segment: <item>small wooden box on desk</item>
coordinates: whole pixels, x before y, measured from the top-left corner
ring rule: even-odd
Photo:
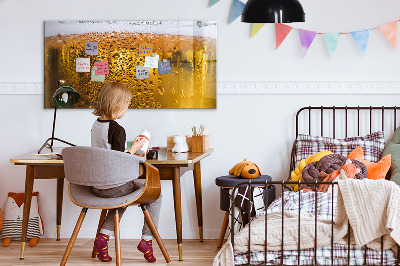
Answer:
[[[204,135],[202,136],[186,136],[186,141],[189,147],[189,151],[192,152],[204,152],[208,150],[209,148],[209,137],[208,135]],[[176,135],[167,138],[167,151],[171,151],[175,144],[173,140]]]
[[[207,135],[203,135],[201,136],[192,136],[192,142],[191,140],[192,148],[191,152],[204,152],[208,150],[209,148],[209,136]]]

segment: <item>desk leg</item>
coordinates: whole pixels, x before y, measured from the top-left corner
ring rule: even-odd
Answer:
[[[200,161],[196,163],[195,162],[193,171],[194,181],[195,192],[198,222],[199,230],[200,242],[203,242],[203,225],[202,206],[202,199],[201,180],[201,174]]]
[[[62,212],[63,194],[64,182],[64,178],[58,178],[57,181],[57,222],[57,241],[60,241],[60,234],[61,224]]]
[[[21,243],[21,250],[20,259],[24,259],[24,254],[26,242],[29,218],[31,203],[32,193],[34,181],[34,166],[31,165],[27,165],[26,171],[25,190],[24,199],[23,220],[22,224]]]
[[[180,169],[181,168],[177,167],[172,168],[174,169],[173,186],[174,203],[175,215],[176,225],[177,237],[178,249],[179,257],[179,261],[182,261],[182,222],[181,201],[181,196],[180,175]]]

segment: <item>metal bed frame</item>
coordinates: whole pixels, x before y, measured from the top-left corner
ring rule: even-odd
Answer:
[[[336,119],[337,112],[344,112],[344,120],[341,121],[345,131],[344,137],[348,137],[349,113],[356,112],[357,120],[357,136],[360,136],[360,113],[369,112],[369,132],[372,133],[373,123],[373,115],[380,111],[381,113],[381,130],[385,131],[385,115],[389,110],[393,115],[393,132],[396,128],[397,122],[397,112],[400,108],[396,107],[371,107],[373,106],[365,107],[338,107],[334,106],[328,107],[310,107],[302,107],[296,114],[296,139],[299,134],[299,122],[301,119],[300,115],[304,111],[308,111],[308,134],[311,135],[312,127],[312,115],[311,114],[313,110],[319,111],[320,121],[320,136],[324,136],[324,117],[326,117],[326,110],[330,110],[332,121],[332,137],[336,138],[336,122],[340,119]],[[317,192],[318,185],[328,184],[332,185],[332,189],[338,184],[336,181],[328,182],[323,182],[317,181],[313,182],[295,181],[253,181],[251,180],[243,182],[235,186],[232,192],[233,196],[239,187],[246,186],[256,186],[264,189],[266,197],[268,199],[268,187],[272,185],[281,186],[282,190],[282,195],[287,190],[291,190],[289,185],[294,184],[301,186],[301,184],[314,185],[314,191]],[[258,265],[272,265],[267,263],[267,234],[268,230],[267,207],[267,201],[265,201],[265,238],[264,261]],[[232,196],[231,205],[231,224],[230,241],[234,249],[234,219],[235,215],[234,200]],[[313,264],[307,265],[318,265],[316,253],[317,243],[317,215],[315,215],[315,231]],[[249,241],[247,247],[247,265],[251,265],[251,251],[250,247],[251,239],[251,220],[250,218],[248,223],[249,231]],[[283,265],[284,237],[284,219],[282,215],[282,224],[280,258],[280,265]],[[333,204],[334,194],[332,192],[332,220],[331,256],[332,266],[334,261],[333,238],[333,230],[334,218],[333,214],[334,208]],[[296,140],[293,145],[291,156],[289,176],[291,171],[296,167],[295,162],[296,155],[295,150]],[[349,224],[347,238],[347,265],[350,265],[350,226]],[[305,265],[300,263],[300,256],[301,252],[300,245],[301,240],[299,229],[297,256],[297,265]],[[380,265],[384,265],[383,256],[383,235],[381,238],[381,248]],[[398,251],[395,265],[400,265],[400,246],[397,245]],[[367,265],[367,261],[366,246],[363,246],[364,252],[364,261],[363,265]],[[315,192],[315,213],[317,213],[317,202],[319,201]],[[300,228],[300,203],[298,212],[299,216],[298,225]],[[282,212],[284,212],[284,197],[282,197]],[[299,202],[301,202],[301,193],[299,189]],[[252,191],[250,188],[250,198],[252,198]]]

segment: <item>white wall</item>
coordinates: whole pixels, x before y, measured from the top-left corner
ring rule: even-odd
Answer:
[[[392,50],[379,31],[372,31],[367,53],[363,58],[350,34],[343,36],[334,59],[330,59],[321,36],[317,37],[305,59],[301,59],[297,30],[291,33],[278,51],[274,51],[275,41],[273,25],[266,25],[253,39],[249,38],[251,31],[250,25],[236,21],[231,25],[227,25],[231,0],[222,0],[209,10],[207,0],[153,0],[141,1],[123,0],[111,2],[102,0],[68,1],[43,0],[39,1],[17,0],[0,0],[0,20],[1,46],[0,83],[43,82],[43,20],[98,19],[140,20],[145,19],[201,19],[218,20],[218,81],[399,81],[399,53]],[[290,149],[294,136],[294,116],[299,107],[311,105],[399,105],[399,94],[387,95],[348,94],[332,94],[298,94],[218,95],[218,107],[214,110],[130,110],[120,122],[126,129],[129,138],[133,138],[143,127],[152,132],[153,146],[165,146],[167,136],[178,133],[189,134],[192,124],[206,123],[211,145],[216,151],[202,162],[203,205],[205,238],[218,238],[223,215],[219,208],[219,191],[214,182],[215,177],[226,174],[235,163],[245,158],[257,162],[263,174],[269,174],[276,180],[284,179],[288,170]],[[25,167],[11,165],[9,158],[37,149],[51,133],[52,111],[43,109],[43,95],[29,95],[1,94],[0,99],[0,207],[4,207],[8,191],[20,192],[24,190]],[[378,3],[372,0],[330,1],[302,0],[307,22],[293,24],[294,27],[323,32],[359,30],[399,19],[398,13],[400,2],[385,0]],[[78,110],[62,110],[58,112],[56,136],[79,145],[89,145],[91,124],[95,118],[88,109]],[[46,237],[55,238],[56,180],[37,180],[33,189],[40,192],[39,201],[41,214],[45,223]],[[197,238],[197,221],[192,176],[187,172],[182,178],[183,238]],[[162,187],[164,198],[159,229],[163,238],[176,238],[171,183],[163,180]],[[139,208],[130,208],[121,222],[123,238],[139,238],[142,220]],[[80,209],[71,203],[65,190],[61,237],[70,237]],[[99,212],[90,210],[78,237],[92,237],[97,226]]]

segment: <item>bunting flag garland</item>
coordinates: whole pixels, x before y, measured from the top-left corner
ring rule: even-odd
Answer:
[[[398,21],[392,21],[394,22],[387,23],[378,27],[379,29],[383,34],[395,51],[397,47],[397,37],[398,25]]]
[[[367,48],[370,33],[370,29],[366,29],[366,30],[359,31],[355,31],[351,32],[352,35],[357,44],[361,51],[364,56]]]
[[[376,27],[358,31],[326,33],[317,32],[295,28],[281,23],[275,23],[276,47],[277,50],[292,30],[298,30],[302,49],[302,58],[304,58],[306,54],[317,34],[319,34],[323,36],[328,52],[331,58],[333,58],[339,44],[340,38],[343,34],[351,34],[362,54],[365,55],[367,49],[371,30],[375,30],[379,29],[395,51],[397,48],[398,20],[396,20]],[[230,0],[233,2],[229,20],[229,24],[236,20],[242,14],[245,4],[242,0]],[[252,28],[251,39],[264,27],[266,23],[252,23]],[[209,0],[209,7],[211,7],[221,0]]]
[[[240,16],[241,16],[243,10],[245,5],[244,3],[238,0],[233,0],[233,4],[231,12],[231,17],[230,15],[229,23],[231,23],[235,20]]]
[[[215,4],[221,0],[210,0],[209,7],[213,6]]]
[[[299,32],[300,40],[302,48],[302,58],[304,58],[307,52],[315,37],[317,33],[317,32],[310,31],[298,29]]]
[[[266,23],[252,23],[252,31],[251,38],[253,38]]]
[[[293,28],[284,24],[279,23],[275,23],[276,41],[276,49],[278,49],[278,48],[290,32],[292,29]]]
[[[340,36],[343,34],[339,33],[325,33],[323,35],[325,42],[326,45],[331,58],[333,57],[335,51],[336,51],[339,42]]]

